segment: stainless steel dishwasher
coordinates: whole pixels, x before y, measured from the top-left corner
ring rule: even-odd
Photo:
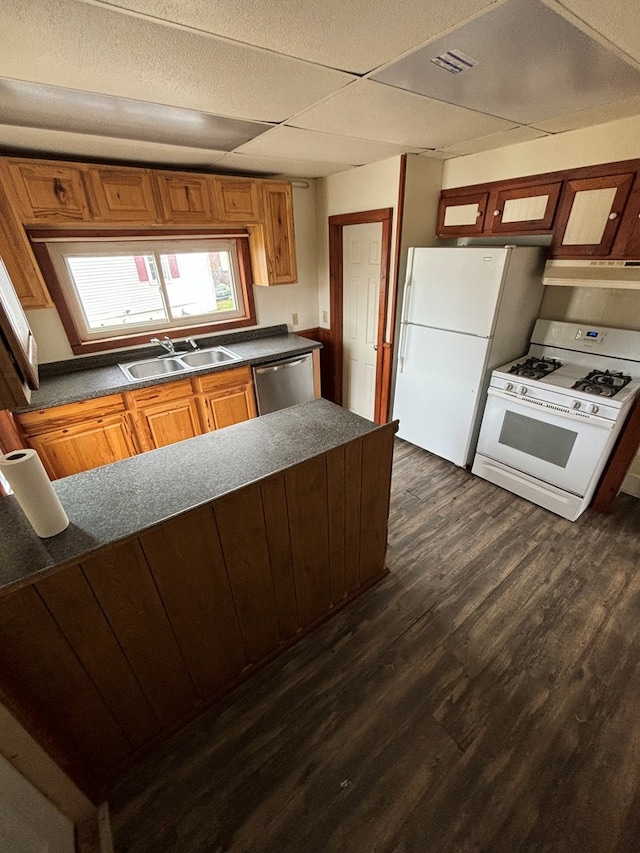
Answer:
[[[257,401],[258,413],[261,415],[314,399],[313,362],[312,352],[254,367],[253,372]]]

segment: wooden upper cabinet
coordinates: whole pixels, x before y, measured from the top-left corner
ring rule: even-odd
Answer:
[[[496,234],[501,233],[512,233],[543,231],[551,230],[558,203],[562,182],[555,182],[495,190],[490,193],[487,214],[485,220],[485,231]]]
[[[143,169],[121,169],[109,167],[90,167],[88,171],[98,213],[96,220],[124,222],[132,222],[152,224],[158,221],[158,217],[151,173]]]
[[[640,259],[640,175],[637,175],[623,214],[613,246],[612,255],[617,258],[636,260]]]
[[[556,257],[604,256],[610,254],[621,220],[634,178],[634,174],[627,173],[603,177],[569,180],[565,183],[561,197],[556,228],[552,245],[552,255]]]
[[[253,179],[214,177],[211,185],[213,193],[215,210],[214,218],[223,222],[231,222],[248,223],[261,221],[261,212],[259,183]]]
[[[452,237],[481,234],[483,231],[489,192],[483,191],[466,194],[441,197],[437,228],[437,236],[445,238]]]
[[[22,221],[29,223],[86,221],[91,220],[92,216],[83,179],[83,169],[70,165],[41,163],[9,162],[8,169],[14,191],[14,197],[21,214]]]
[[[186,223],[190,222],[202,224],[211,220],[212,214],[210,195],[211,178],[190,173],[156,172],[154,176],[158,187],[162,210],[162,219],[169,223]]]
[[[266,182],[262,182],[262,197],[265,220],[265,247],[269,284],[288,284],[297,282],[297,274],[292,194],[291,184],[283,182]]]

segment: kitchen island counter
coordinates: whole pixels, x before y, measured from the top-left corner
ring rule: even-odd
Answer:
[[[41,541],[28,525],[13,496],[0,499],[0,700],[96,804],[123,769],[387,574],[385,562],[393,440],[397,424],[376,425],[320,398],[255,419],[54,482],[54,486],[72,522],[68,530]]]

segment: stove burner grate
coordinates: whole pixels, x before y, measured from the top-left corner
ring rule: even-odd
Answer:
[[[631,376],[618,372],[593,370],[585,377],[577,381],[571,388],[599,396],[610,398],[614,396],[631,381]]]
[[[509,369],[509,373],[520,377],[534,379],[540,379],[549,374],[562,367],[562,363],[556,359],[529,357],[525,361],[517,363]]]

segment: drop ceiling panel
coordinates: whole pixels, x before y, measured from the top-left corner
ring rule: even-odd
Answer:
[[[287,125],[359,138],[384,141],[404,146],[437,148],[479,136],[484,136],[515,126],[510,122],[367,80],[362,80],[352,84],[324,101],[289,120]]]
[[[152,163],[176,167],[209,168],[223,157],[225,152],[146,142],[134,140],[88,135],[36,128],[0,125],[0,153],[28,153],[34,155],[47,154],[65,157],[90,158],[136,163]]]
[[[285,158],[281,159],[234,153],[225,154],[216,164],[216,170],[226,170],[236,173],[253,173],[262,175],[310,178],[320,178],[343,171],[352,167],[339,163],[328,163],[315,160],[311,161],[292,158]]]
[[[640,94],[640,73],[538,0],[510,0],[371,76],[376,80],[523,124],[527,124]],[[477,64],[459,73],[451,73],[430,61],[453,50],[460,52]]]
[[[412,149],[383,142],[357,139],[326,133],[322,133],[284,126],[273,129],[240,147],[238,153],[278,158],[288,158],[316,160],[352,165],[359,165],[396,156]],[[418,153],[414,148],[413,153]]]
[[[0,76],[205,111],[216,114],[270,122],[282,121],[351,81],[352,76],[266,51],[128,15],[116,11],[71,0],[3,0],[2,17],[3,41],[0,53]]]
[[[607,2],[603,0],[562,0],[562,6],[574,14],[580,19],[638,62],[640,62],[640,20],[638,4],[637,0],[611,0]]]
[[[245,0],[241,4],[234,0],[217,0],[213,2],[198,0],[111,0],[107,5],[123,8],[177,23],[328,66],[361,74],[369,71],[427,41],[492,5],[495,0],[450,0],[444,3],[439,0],[397,0],[393,3],[367,0],[315,0],[311,2],[296,0]]]
[[[529,141],[546,136],[545,132],[531,127],[523,126],[511,129],[504,132],[470,140],[445,147],[443,150],[453,156],[461,156],[482,151],[495,149]]]
[[[640,115],[640,96],[633,98],[574,113],[568,115],[536,122],[536,126],[552,133],[557,133],[586,127],[633,116]]]
[[[0,78],[0,123],[53,129],[72,132],[141,140],[185,146],[229,151],[271,128],[271,125],[218,116],[203,112],[134,100]]]

